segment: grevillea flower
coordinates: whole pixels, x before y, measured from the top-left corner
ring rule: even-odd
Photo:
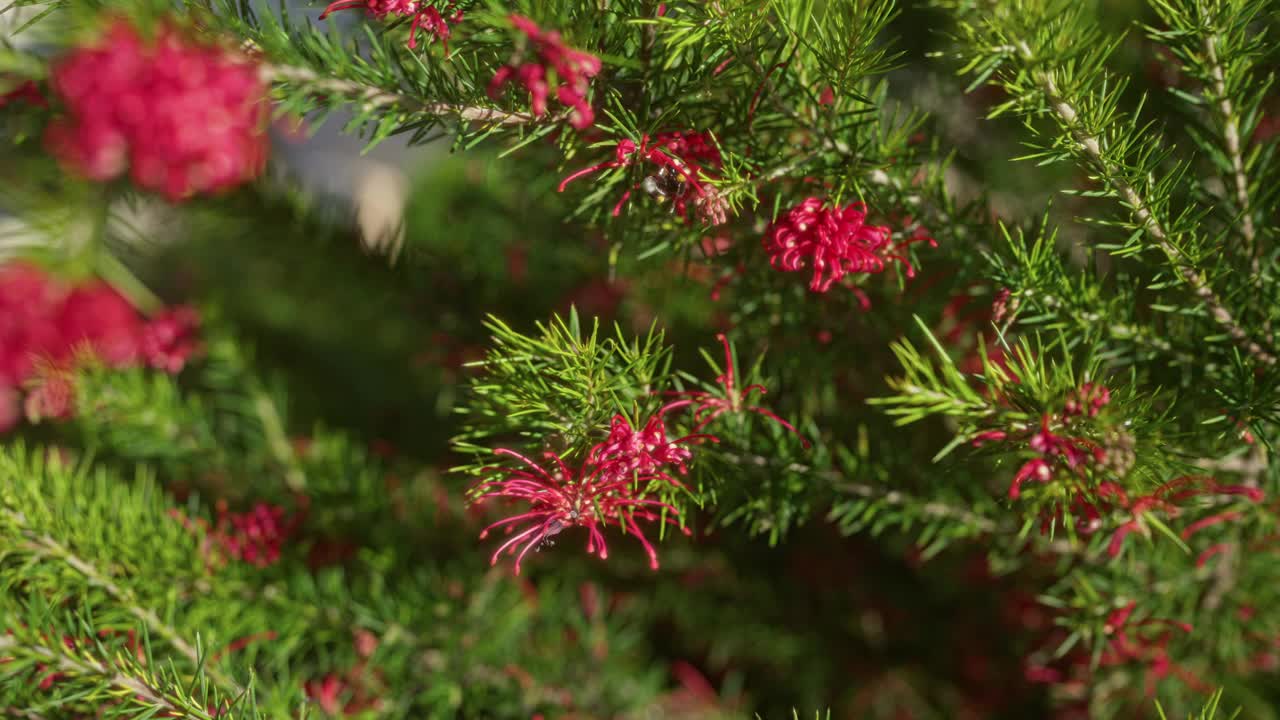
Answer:
[[[988,430],[979,433],[972,438],[971,443],[974,447],[980,447],[989,442],[1000,442],[1006,439],[1008,435],[1004,430]]]
[[[1148,515],[1157,512],[1169,518],[1177,517],[1186,511],[1182,504],[1194,498],[1213,495],[1239,495],[1254,503],[1262,502],[1264,493],[1256,488],[1220,484],[1212,478],[1189,476],[1183,476],[1162,484],[1149,494],[1130,499],[1123,489],[1113,483],[1107,482],[1100,484],[1097,493],[1098,497],[1125,510],[1131,515],[1131,519],[1120,525],[1113,535],[1108,546],[1108,554],[1113,557],[1120,555],[1126,537],[1135,531],[1146,536],[1149,532],[1146,521]],[[1187,525],[1181,533],[1182,539],[1189,540],[1198,532],[1214,525],[1239,520],[1244,517],[1243,512],[1232,510],[1208,515]],[[1214,552],[1197,559],[1200,565]]]
[[[43,357],[60,356],[64,353],[66,344],[58,323],[59,312],[68,291],[40,268],[26,262],[10,262],[0,266],[0,387],[16,392],[32,375],[36,362]]]
[[[139,359],[139,339],[143,329],[143,321],[137,312],[123,296],[113,288],[101,282],[90,282],[73,289],[64,300],[57,322],[59,332],[71,351],[87,351],[110,367],[129,367]]]
[[[843,208],[829,207],[821,198],[811,197],[781,214],[766,230],[763,244],[773,267],[784,272],[798,272],[810,267],[812,274],[809,286],[814,292],[825,292],[849,273],[881,273],[890,261],[896,261],[904,265],[908,277],[914,276],[914,269],[901,249],[916,242],[926,241],[933,247],[937,243],[929,237],[914,237],[896,245],[892,243],[890,228],[866,224],[866,207],[861,203],[853,203]]]
[[[1010,499],[1020,498],[1023,484],[1028,481],[1049,482],[1056,471],[1061,465],[1081,476],[1088,467],[1108,467],[1108,452],[1098,443],[1083,437],[1074,437],[1055,431],[1053,427],[1074,428],[1073,419],[1080,416],[1096,417],[1110,401],[1110,390],[1104,386],[1087,383],[1068,394],[1061,415],[1043,414],[1039,428],[1029,435],[1022,434],[1029,448],[1040,456],[1026,461],[1015,475],[1008,492]],[[1007,440],[1010,434],[1002,430],[994,429],[978,433],[972,440],[974,447],[989,442],[1001,442]],[[1110,483],[1103,483],[1101,487],[1105,487]],[[1078,502],[1086,502],[1078,498]]]
[[[629,167],[638,161],[654,165],[657,169],[657,175],[647,177],[624,192],[613,209],[613,216],[618,216],[634,191],[650,182],[654,195],[661,201],[671,200],[673,212],[690,220],[695,216],[707,226],[723,224],[727,219],[727,205],[715,187],[705,182],[722,163],[721,155],[708,133],[672,131],[652,137],[644,135],[638,145],[632,139],[623,139],[614,147],[614,158],[572,173],[559,184],[558,191],[563,192],[569,183],[581,177],[611,169]]]
[[[199,326],[199,316],[193,308],[182,306],[165,310],[150,321],[142,330],[138,341],[140,354],[149,366],[171,374],[176,374],[182,370],[188,359],[200,349],[200,343],[196,333]]]
[[[281,506],[259,503],[246,513],[230,512],[224,500],[217,503],[217,518],[212,527],[205,519],[198,518],[193,521],[180,511],[171,509],[169,514],[180,522],[187,530],[200,539],[202,552],[209,570],[225,565],[228,560],[236,560],[260,567],[270,566],[278,560],[285,543],[292,535],[301,522],[301,514],[289,514]]]
[[[1059,435],[1050,430],[1051,417],[1046,413],[1042,418],[1041,429],[1028,439],[1028,447],[1046,458],[1062,457],[1070,470],[1079,467],[1091,460],[1102,461],[1106,454],[1101,448],[1086,440]]]
[[[571,470],[557,454],[545,454],[552,463],[550,472],[526,456],[502,447],[495,454],[513,458],[524,465],[521,469],[494,468],[502,477],[482,483],[474,489],[477,503],[502,498],[529,504],[529,510],[488,525],[479,535],[483,540],[493,529],[502,528],[511,536],[491,555],[491,564],[495,564],[504,551],[516,555],[514,570],[518,576],[525,555],[569,527],[586,527],[588,535],[586,551],[605,559],[609,555],[602,528],[615,525],[638,539],[649,557],[651,569],[659,568],[657,552],[637,524],[637,520],[666,522],[679,527],[677,509],[669,504],[637,494],[632,489],[658,477],[654,476],[629,477],[617,472],[606,472],[607,466],[594,466],[586,462],[579,468]]]
[[[21,395],[15,390],[0,384],[0,435],[14,428],[22,418],[22,412],[20,408]]]
[[[53,65],[51,85],[66,114],[53,122],[46,131],[46,142],[55,156],[71,169],[92,180],[113,180],[128,171],[135,184],[175,200],[231,188],[255,177],[264,169],[267,153],[266,127],[269,113],[265,87],[255,67],[230,50],[197,42],[164,24],[147,40],[125,21],[115,21],[95,44],[79,47]]]
[[[1138,605],[1135,600],[1111,612],[1108,616],[1102,631],[1109,638],[1100,659],[1100,666],[1115,666],[1136,662],[1148,665],[1147,694],[1154,695],[1154,682],[1173,674],[1195,689],[1203,688],[1203,682],[1172,662],[1168,650],[1173,630],[1178,630],[1188,635],[1194,630],[1190,624],[1165,618],[1148,618],[1135,622],[1130,619]]]
[[[992,303],[991,310],[991,321],[997,325],[1003,322],[1012,310],[1016,309],[1016,298],[1011,304],[1011,291],[1007,288],[1002,288],[997,294]]]
[[[33,265],[21,261],[0,265],[0,432],[11,428],[21,415],[17,409],[23,405],[30,420],[65,418],[74,410],[73,371],[81,362],[95,362],[117,370],[145,363],[174,374],[199,347],[195,335],[198,319],[193,309],[179,307],[162,313],[150,322],[145,321],[122,295],[106,284],[94,280],[70,288]],[[24,403],[21,390],[29,391]]]
[[[1052,468],[1046,461],[1040,458],[1036,458],[1026,462],[1015,475],[1008,492],[1010,499],[1017,499],[1020,495],[1023,484],[1029,480],[1045,483],[1052,479]]]
[[[451,26],[460,23],[464,17],[463,12],[456,8],[456,3],[450,2],[442,14],[440,10],[419,0],[337,0],[328,5],[318,18],[322,21],[335,11],[364,8],[371,17],[377,20],[383,20],[389,17],[403,17],[412,18],[408,43],[408,47],[412,49],[416,48],[416,36],[419,29],[424,29],[428,35],[441,40],[447,54],[447,45],[451,32]]]
[[[755,391],[764,396],[767,392],[763,385],[753,384],[739,390],[736,386],[733,357],[726,336],[721,333],[716,336],[723,346],[725,361],[724,372],[716,378],[724,392],[718,395],[705,391],[689,391],[666,393],[671,396],[683,398],[664,405],[662,413],[684,407],[692,407],[695,421],[694,433],[699,431],[725,413],[751,412],[767,417],[798,437],[806,448],[811,445],[796,429],[793,425],[768,409],[748,404],[750,395]]]
[[[267,567],[278,560],[284,543],[292,533],[297,523],[297,518],[287,518],[283,507],[258,502],[248,513],[230,513],[220,504],[218,522],[209,535],[218,549],[231,558],[259,567]]]
[[[1086,383],[1069,395],[1064,405],[1063,417],[1069,417],[1086,414],[1090,417],[1096,417],[1099,413],[1110,401],[1110,392],[1107,387],[1090,383]]]
[[[380,708],[381,702],[365,686],[362,680],[362,674],[356,667],[341,676],[335,673],[329,673],[320,678],[306,680],[303,685],[304,692],[310,700],[318,705],[325,714],[332,716],[354,716],[366,711]]]
[[[532,112],[536,117],[547,113],[547,99],[554,89],[558,102],[570,109],[569,124],[580,131],[594,122],[594,112],[586,98],[592,78],[602,70],[601,60],[593,55],[568,47],[557,31],[545,31],[527,17],[512,14],[509,19],[517,30],[523,33],[537,60],[502,66],[495,74],[489,85],[490,98],[498,99],[509,82],[516,81],[529,92]]]
[[[596,467],[605,468],[605,472],[629,477],[633,473],[671,478],[661,468],[670,465],[681,474],[687,474],[686,462],[692,458],[692,451],[680,445],[691,440],[702,440],[719,441],[714,436],[703,434],[692,435],[669,441],[661,413],[650,418],[641,430],[634,428],[626,417],[618,415],[613,418],[607,439],[592,449],[588,462]]]
[[[43,360],[38,366],[25,400],[24,409],[28,422],[37,423],[47,419],[54,420],[63,420],[72,416],[75,406],[75,392],[74,375],[69,368]]]

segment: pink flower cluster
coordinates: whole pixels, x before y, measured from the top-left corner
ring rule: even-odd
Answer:
[[[1116,529],[1108,545],[1108,554],[1112,557],[1119,555],[1126,537],[1135,531],[1146,536],[1149,532],[1146,521],[1149,514],[1160,513],[1169,518],[1179,517],[1186,511],[1183,504],[1192,499],[1209,496],[1240,496],[1253,503],[1260,503],[1265,497],[1261,489],[1238,485],[1224,485],[1209,477],[1185,476],[1162,484],[1149,494],[1130,499],[1122,487],[1110,482],[1104,482],[1098,488],[1096,502],[1078,501],[1082,506],[1095,514],[1119,509],[1128,513],[1131,518]],[[1182,540],[1189,540],[1199,532],[1212,526],[1241,519],[1244,515],[1235,509],[1208,515],[1188,524],[1181,533]],[[1216,544],[1202,552],[1197,560],[1197,566],[1202,566],[1214,555],[1226,548]]]
[[[147,322],[118,292],[101,282],[91,282],[73,287],[66,286],[37,267],[20,261],[0,265],[0,432],[10,429],[20,418],[18,407],[23,389],[29,389],[26,402],[28,414],[34,417],[63,417],[71,411],[71,370],[77,360],[88,355],[110,367],[121,368],[144,364],[173,374],[181,370],[187,359],[199,349],[195,334],[199,319],[191,308],[172,308]]]
[[[260,567],[268,567],[278,560],[285,542],[291,537],[301,521],[301,515],[288,515],[283,507],[258,502],[250,511],[242,513],[230,512],[224,500],[217,503],[217,521],[211,526],[204,518],[193,521],[179,511],[171,509],[170,514],[201,540],[202,548],[209,568],[220,567],[231,559]]]
[[[890,260],[904,264],[908,278],[914,276],[914,270],[902,249],[911,244],[922,241],[937,246],[932,238],[920,234],[894,245],[889,227],[867,224],[865,204],[856,202],[842,208],[827,206],[825,201],[816,197],[811,197],[781,214],[766,230],[763,244],[773,268],[787,272],[798,272],[811,267],[812,276],[809,286],[814,292],[825,292],[849,273],[882,273]]]
[[[1260,489],[1241,485],[1227,485],[1205,476],[1184,476],[1162,484],[1147,494],[1131,498],[1122,487],[1111,481],[1103,481],[1094,486],[1078,483],[1068,489],[1069,503],[1058,503],[1041,513],[1041,533],[1046,534],[1051,526],[1062,521],[1064,510],[1073,515],[1075,532],[1089,536],[1103,527],[1103,518],[1116,511],[1129,517],[1117,526],[1109,542],[1107,552],[1112,558],[1120,554],[1127,536],[1135,532],[1149,535],[1148,520],[1158,514],[1174,519],[1189,511],[1185,504],[1192,499],[1216,496],[1240,496],[1253,503],[1261,502],[1265,496]],[[1023,485],[1029,481],[1048,483],[1062,470],[1070,471],[1067,477],[1083,477],[1085,469],[1108,461],[1108,450],[1088,439],[1064,434],[1076,418],[1098,416],[1111,401],[1109,388],[1087,382],[1068,394],[1060,415],[1043,414],[1039,428],[1025,437],[1026,447],[1040,455],[1022,464],[1008,489],[1011,500],[1020,497]],[[1207,515],[1189,524],[1181,531],[1182,540],[1188,540],[1206,528],[1241,519],[1244,515],[1236,509]],[[1008,440],[1011,434],[1003,430],[994,429],[978,433],[970,440],[974,446]],[[1196,563],[1201,566],[1225,547],[1216,544],[1202,552]]]
[[[1069,394],[1064,404],[1064,411],[1059,415],[1043,414],[1038,430],[1025,437],[1028,448],[1040,456],[1026,461],[1015,474],[1008,493],[1011,499],[1019,498],[1026,481],[1050,482],[1059,466],[1080,474],[1091,464],[1103,462],[1107,456],[1103,448],[1087,438],[1059,434],[1053,428],[1066,429],[1074,418],[1083,415],[1095,418],[1110,401],[1109,388],[1087,383]],[[975,447],[991,442],[1004,442],[1010,435],[1005,430],[993,429],[978,433],[971,441]]]
[[[1155,683],[1169,677],[1176,677],[1193,690],[1204,692],[1210,691],[1203,681],[1173,661],[1169,646],[1178,633],[1189,635],[1194,630],[1190,624],[1166,618],[1148,617],[1138,620],[1133,619],[1138,607],[1136,600],[1109,612],[1102,628],[1101,640],[1103,648],[1096,665],[1092,662],[1087,648],[1079,646],[1064,654],[1055,650],[1065,639],[1062,628],[1056,627],[1044,647],[1027,658],[1024,667],[1025,678],[1030,682],[1083,689],[1098,682],[1098,671],[1102,669],[1137,665],[1146,667],[1145,693],[1149,697],[1155,694]]]
[[[620,140],[614,148],[614,158],[572,173],[559,184],[558,191],[563,192],[569,183],[584,176],[611,169],[629,167],[638,161],[650,163],[658,168],[659,177],[665,175],[674,191],[666,199],[671,200],[674,213],[687,219],[697,216],[702,223],[713,226],[727,222],[727,205],[715,188],[703,181],[705,177],[715,177],[711,170],[718,169],[722,163],[721,155],[708,133],[692,131],[674,131],[660,134],[652,138],[643,135],[639,146],[631,139]],[[623,193],[613,210],[613,216],[618,216],[634,191],[642,187],[643,181]],[[656,192],[668,193],[655,184]]]
[[[268,147],[265,131],[269,112],[265,87],[256,68],[232,52],[216,46],[200,44],[167,25],[157,29],[154,38],[145,39],[125,21],[115,21],[97,43],[75,49],[54,64],[50,83],[67,114],[50,124],[45,139],[51,151],[68,167],[92,180],[107,181],[128,173],[136,185],[175,200],[231,188],[257,176],[264,169]]]
[[[557,31],[545,31],[527,17],[512,14],[509,19],[517,29],[525,35],[538,60],[514,65],[504,65],[496,72],[489,85],[489,96],[495,100],[500,98],[508,82],[517,82],[529,91],[533,116],[542,116],[547,112],[549,95],[554,89],[558,102],[570,109],[569,124],[580,131],[594,122],[594,112],[586,98],[591,80],[602,68],[601,60],[593,55],[568,47]]]
[[[231,513],[220,507],[218,521],[210,535],[220,550],[229,557],[259,567],[266,567],[278,561],[283,543],[292,533],[296,522],[286,518],[285,510],[281,507],[258,502],[248,513]]]
[[[419,0],[337,0],[328,5],[318,18],[324,21],[332,12],[350,9],[365,9],[369,15],[378,20],[383,20],[390,16],[412,18],[410,28],[408,46],[411,50],[417,47],[416,36],[419,29],[424,29],[430,36],[440,39],[444,45],[446,53],[448,40],[451,34],[451,26],[462,22],[464,15],[454,2],[449,3],[442,14],[440,10]]]
[[[1201,688],[1199,680],[1172,663],[1168,650],[1173,629],[1189,635],[1193,629],[1188,623],[1162,618],[1148,618],[1132,623],[1130,619],[1137,605],[1136,601],[1130,601],[1127,605],[1112,612],[1104,625],[1104,631],[1110,638],[1100,660],[1100,666],[1113,666],[1137,662],[1148,666],[1147,690],[1148,697],[1154,695],[1154,682],[1174,673],[1195,688]]]
[[[526,467],[522,469],[493,468],[501,477],[476,486],[477,503],[497,497],[530,504],[529,511],[492,523],[480,533],[483,540],[493,528],[505,527],[510,536],[490,557],[495,565],[504,550],[516,555],[514,570],[518,576],[524,555],[569,527],[580,526],[588,529],[587,552],[605,559],[609,555],[602,528],[613,525],[636,537],[644,548],[655,571],[659,565],[656,551],[636,521],[663,521],[679,527],[679,511],[673,506],[651,497],[648,490],[655,483],[668,483],[678,487],[684,486],[662,468],[669,465],[683,473],[693,453],[679,444],[695,439],[717,440],[704,434],[669,441],[660,414],[650,419],[641,431],[634,428],[624,416],[614,417],[608,438],[593,448],[579,467],[572,469],[555,453],[544,454],[553,464],[550,471],[522,454],[500,447],[494,454],[515,458]]]
[[[582,526],[588,529],[587,552],[607,559],[607,546],[601,529],[613,524],[640,541],[655,571],[659,566],[656,552],[640,528],[636,520],[665,522],[679,527],[679,511],[671,505],[651,497],[652,490],[665,486],[684,489],[685,485],[667,470],[672,469],[679,475],[687,474],[693,454],[687,445],[692,442],[720,442],[716,436],[698,432],[726,413],[757,413],[798,435],[795,427],[766,408],[747,404],[752,392],[766,393],[762,385],[752,385],[739,390],[735,383],[735,366],[726,336],[718,335],[725,351],[724,371],[717,379],[724,392],[692,391],[664,393],[675,398],[638,427],[621,414],[613,417],[606,439],[591,448],[578,468],[570,468],[558,454],[547,452],[548,468],[513,450],[499,447],[494,454],[516,459],[523,468],[489,468],[501,477],[478,484],[472,491],[476,504],[497,498],[529,504],[530,510],[489,524],[480,535],[483,540],[492,529],[503,528],[511,536],[493,553],[490,564],[496,564],[503,551],[516,555],[515,571],[518,575],[524,556],[569,527]],[[694,433],[677,439],[668,438],[665,420],[666,413],[692,407]]]
[[[609,472],[622,474],[663,475],[663,466],[672,466],[681,474],[687,473],[686,461],[692,459],[692,451],[678,444],[692,438],[688,437],[673,441],[667,439],[664,421],[660,413],[650,418],[642,429],[635,429],[628,419],[619,414],[613,418],[607,439],[595,447],[589,460],[592,465],[610,468]]]

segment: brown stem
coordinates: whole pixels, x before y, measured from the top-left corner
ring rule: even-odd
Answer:
[[[129,591],[122,588],[91,564],[81,559],[48,535],[39,535],[27,527],[25,516],[18,512],[6,511],[10,519],[20,528],[28,543],[25,549],[40,557],[61,561],[81,574],[93,586],[99,587],[121,604],[135,617],[144,623],[152,633],[162,638],[195,666],[200,666],[199,652],[174,629],[164,622],[151,610],[140,605]],[[234,697],[242,695],[245,691],[243,687],[216,668],[206,665],[205,669],[211,679],[225,692]]]
[[[1045,94],[1050,106],[1091,161],[1101,169],[1107,181],[1131,209],[1141,226],[1155,241],[1196,297],[1204,303],[1214,321],[1222,327],[1236,344],[1256,359],[1267,365],[1276,365],[1277,357],[1253,340],[1239,324],[1210,287],[1207,279],[1188,260],[1183,252],[1174,245],[1167,231],[1150,209],[1149,205],[1136,189],[1121,177],[1118,168],[1103,156],[1102,140],[1085,132],[1078,122],[1079,118],[1077,110],[1061,96],[1053,75],[1039,70],[1035,76]],[[1024,59],[1031,61],[1034,56],[1024,41],[1017,46]]]
[[[1247,179],[1244,168],[1239,133],[1239,122],[1226,89],[1224,71],[1218,59],[1216,49],[1216,36],[1212,33],[1206,33],[1204,44],[1206,59],[1212,78],[1214,92],[1218,99],[1217,107],[1222,119],[1225,149],[1231,163],[1237,203],[1241,211],[1241,233],[1245,241],[1245,251],[1251,260],[1251,271],[1256,276],[1260,271],[1256,233],[1251,210]]]
[[[518,125],[534,123],[540,119],[527,113],[509,112],[491,108],[423,101],[417,98],[348,80],[322,76],[307,68],[262,63],[259,68],[263,81],[292,83],[305,86],[317,94],[336,94],[352,100],[367,109],[391,106],[396,106],[409,111],[458,119],[464,121],[488,123],[498,125]]]
[[[0,652],[21,652],[39,658],[41,663],[58,671],[71,675],[104,677],[113,686],[166,711],[173,717],[196,717],[202,720],[213,720],[211,715],[199,709],[176,704],[161,691],[149,685],[143,680],[123,674],[107,664],[84,658],[75,658],[57,653],[45,647],[23,645],[11,636],[0,635]],[[6,713],[15,710],[16,717],[41,718],[39,714],[15,709],[6,709]]]

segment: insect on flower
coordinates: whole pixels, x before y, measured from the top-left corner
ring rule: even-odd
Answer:
[[[707,225],[719,225],[727,220],[728,207],[721,195],[705,179],[708,175],[707,168],[718,168],[721,163],[720,153],[706,133],[673,131],[652,136],[643,135],[639,144],[630,139],[619,140],[614,150],[614,158],[572,173],[559,184],[558,191],[563,192],[569,183],[579,178],[610,169],[630,167],[638,161],[656,165],[657,170],[623,193],[614,207],[611,215],[618,217],[635,190],[640,189],[662,204],[670,200],[673,213],[686,218],[690,218],[690,210]]]
[[[678,200],[684,198],[689,189],[690,185],[678,171],[673,166],[662,166],[655,174],[646,176],[639,187],[661,204],[667,200]],[[671,210],[675,213],[675,202]]]

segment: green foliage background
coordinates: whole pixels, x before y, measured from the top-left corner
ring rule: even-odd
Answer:
[[[213,0],[178,5],[201,28],[246,39],[275,64],[308,69],[313,77],[279,76],[273,90],[282,114],[354,106],[352,129],[367,138],[444,136],[455,151],[416,178],[398,256],[370,254],[326,202],[267,181],[232,195],[157,211],[174,223],[150,238],[121,219],[132,193],[67,183],[39,145],[40,110],[3,112],[13,145],[0,158],[4,207],[44,229],[55,242],[35,255],[66,275],[109,274],[113,257],[163,302],[195,302],[205,315],[206,356],[175,380],[142,371],[86,371],[77,383],[79,414],[66,424],[24,426],[0,453],[0,710],[17,717],[210,715],[219,701],[234,701],[231,717],[322,715],[303,688],[332,672],[381,701],[350,713],[375,717],[803,717],[816,710],[850,718],[1063,717],[1083,700],[1089,717],[1155,716],[1142,663],[1102,670],[1083,691],[1027,682],[1024,667],[1052,629],[1099,660],[1108,612],[1139,599],[1145,616],[1185,619],[1196,631],[1172,643],[1170,653],[1252,718],[1276,718],[1280,692],[1258,646],[1280,633],[1271,553],[1238,551],[1229,584],[1153,525],[1113,559],[1104,550],[1123,512],[1086,538],[1068,521],[1041,535],[1038,514],[1067,495],[1008,501],[1007,484],[1027,454],[970,445],[978,430],[1033,425],[1086,378],[1109,384],[1114,400],[1091,433],[1126,432],[1136,459],[1114,479],[1135,495],[1216,462],[1222,478],[1277,490],[1268,458],[1275,432],[1278,370],[1221,324],[1196,289],[1211,286],[1243,335],[1265,344],[1277,309],[1274,267],[1278,197],[1273,141],[1248,147],[1249,210],[1223,194],[1235,173],[1197,74],[1196,41],[1215,31],[1237,113],[1245,128],[1280,111],[1269,81],[1280,10],[1273,0],[1067,3],[1039,0],[886,4],[847,0],[726,0],[682,3],[661,23],[651,1],[471,3],[448,62],[437,44],[418,57],[403,50],[404,27],[371,23],[359,42],[368,62],[320,25],[287,34],[264,9]],[[812,450],[761,419],[725,421],[722,446],[698,452],[689,495],[679,499],[694,537],[667,534],[656,574],[635,545],[618,541],[606,563],[584,555],[570,531],[527,561],[520,579],[503,562],[493,569],[465,494],[488,459],[476,452],[504,442],[582,452],[604,429],[581,420],[634,410],[600,401],[569,423],[502,415],[524,387],[500,382],[484,415],[476,386],[504,352],[492,339],[527,335],[572,311],[583,331],[632,339],[660,330],[672,387],[699,387],[723,370],[715,333],[730,326],[740,372],[767,383],[766,403],[815,441]],[[841,287],[822,297],[769,267],[758,241],[773,213],[814,192],[802,176],[818,177],[830,196],[924,224],[940,247],[916,252],[917,278],[891,272],[866,279],[869,312]],[[495,127],[431,107],[485,105],[487,73],[511,54],[505,12],[524,11],[606,58],[598,138],[582,139],[548,122]],[[555,192],[560,177],[609,155],[615,140],[671,127],[714,129],[727,159],[720,186],[738,219],[714,232],[682,221],[641,196],[616,220],[608,210],[643,170],[614,171]],[[269,501],[303,514],[302,529],[275,566],[207,568],[195,539],[168,512],[210,518],[219,499],[240,510]],[[51,12],[28,30],[57,47],[95,23],[101,2],[22,2]],[[1273,507],[1241,504],[1248,521],[1218,529],[1218,540],[1249,548],[1276,533]],[[976,321],[947,341],[948,321],[990,303],[1008,287],[1020,308],[1006,324]],[[1204,695],[1172,677],[1155,685],[1171,718],[1200,710]],[[89,252],[71,246],[67,227],[94,212],[105,217]],[[42,79],[44,64],[6,44],[0,69]],[[1138,188],[1162,229],[1136,218],[1124,188]],[[1018,358],[1009,372],[974,354],[980,343]],[[733,240],[726,255],[706,258],[701,241],[719,232]],[[118,7],[151,18],[169,5],[132,0]],[[712,302],[711,283],[741,263],[745,270]],[[836,107],[815,109],[823,85],[835,88]],[[357,652],[359,632],[379,639],[371,656]],[[66,676],[48,688],[37,687],[51,666]],[[1258,439],[1254,449],[1240,443],[1238,421]],[[1242,213],[1254,219],[1253,238],[1241,238]],[[1104,139],[1101,156],[1089,155],[1087,137]],[[1081,126],[1054,110],[1069,101]],[[514,91],[498,107],[522,111]],[[1210,10],[1225,29],[1195,20]],[[372,87],[387,101],[356,101]],[[735,57],[721,81],[709,71]],[[124,633],[143,638],[141,660]],[[346,90],[316,90],[326,76]],[[1015,399],[997,407],[991,387]]]

